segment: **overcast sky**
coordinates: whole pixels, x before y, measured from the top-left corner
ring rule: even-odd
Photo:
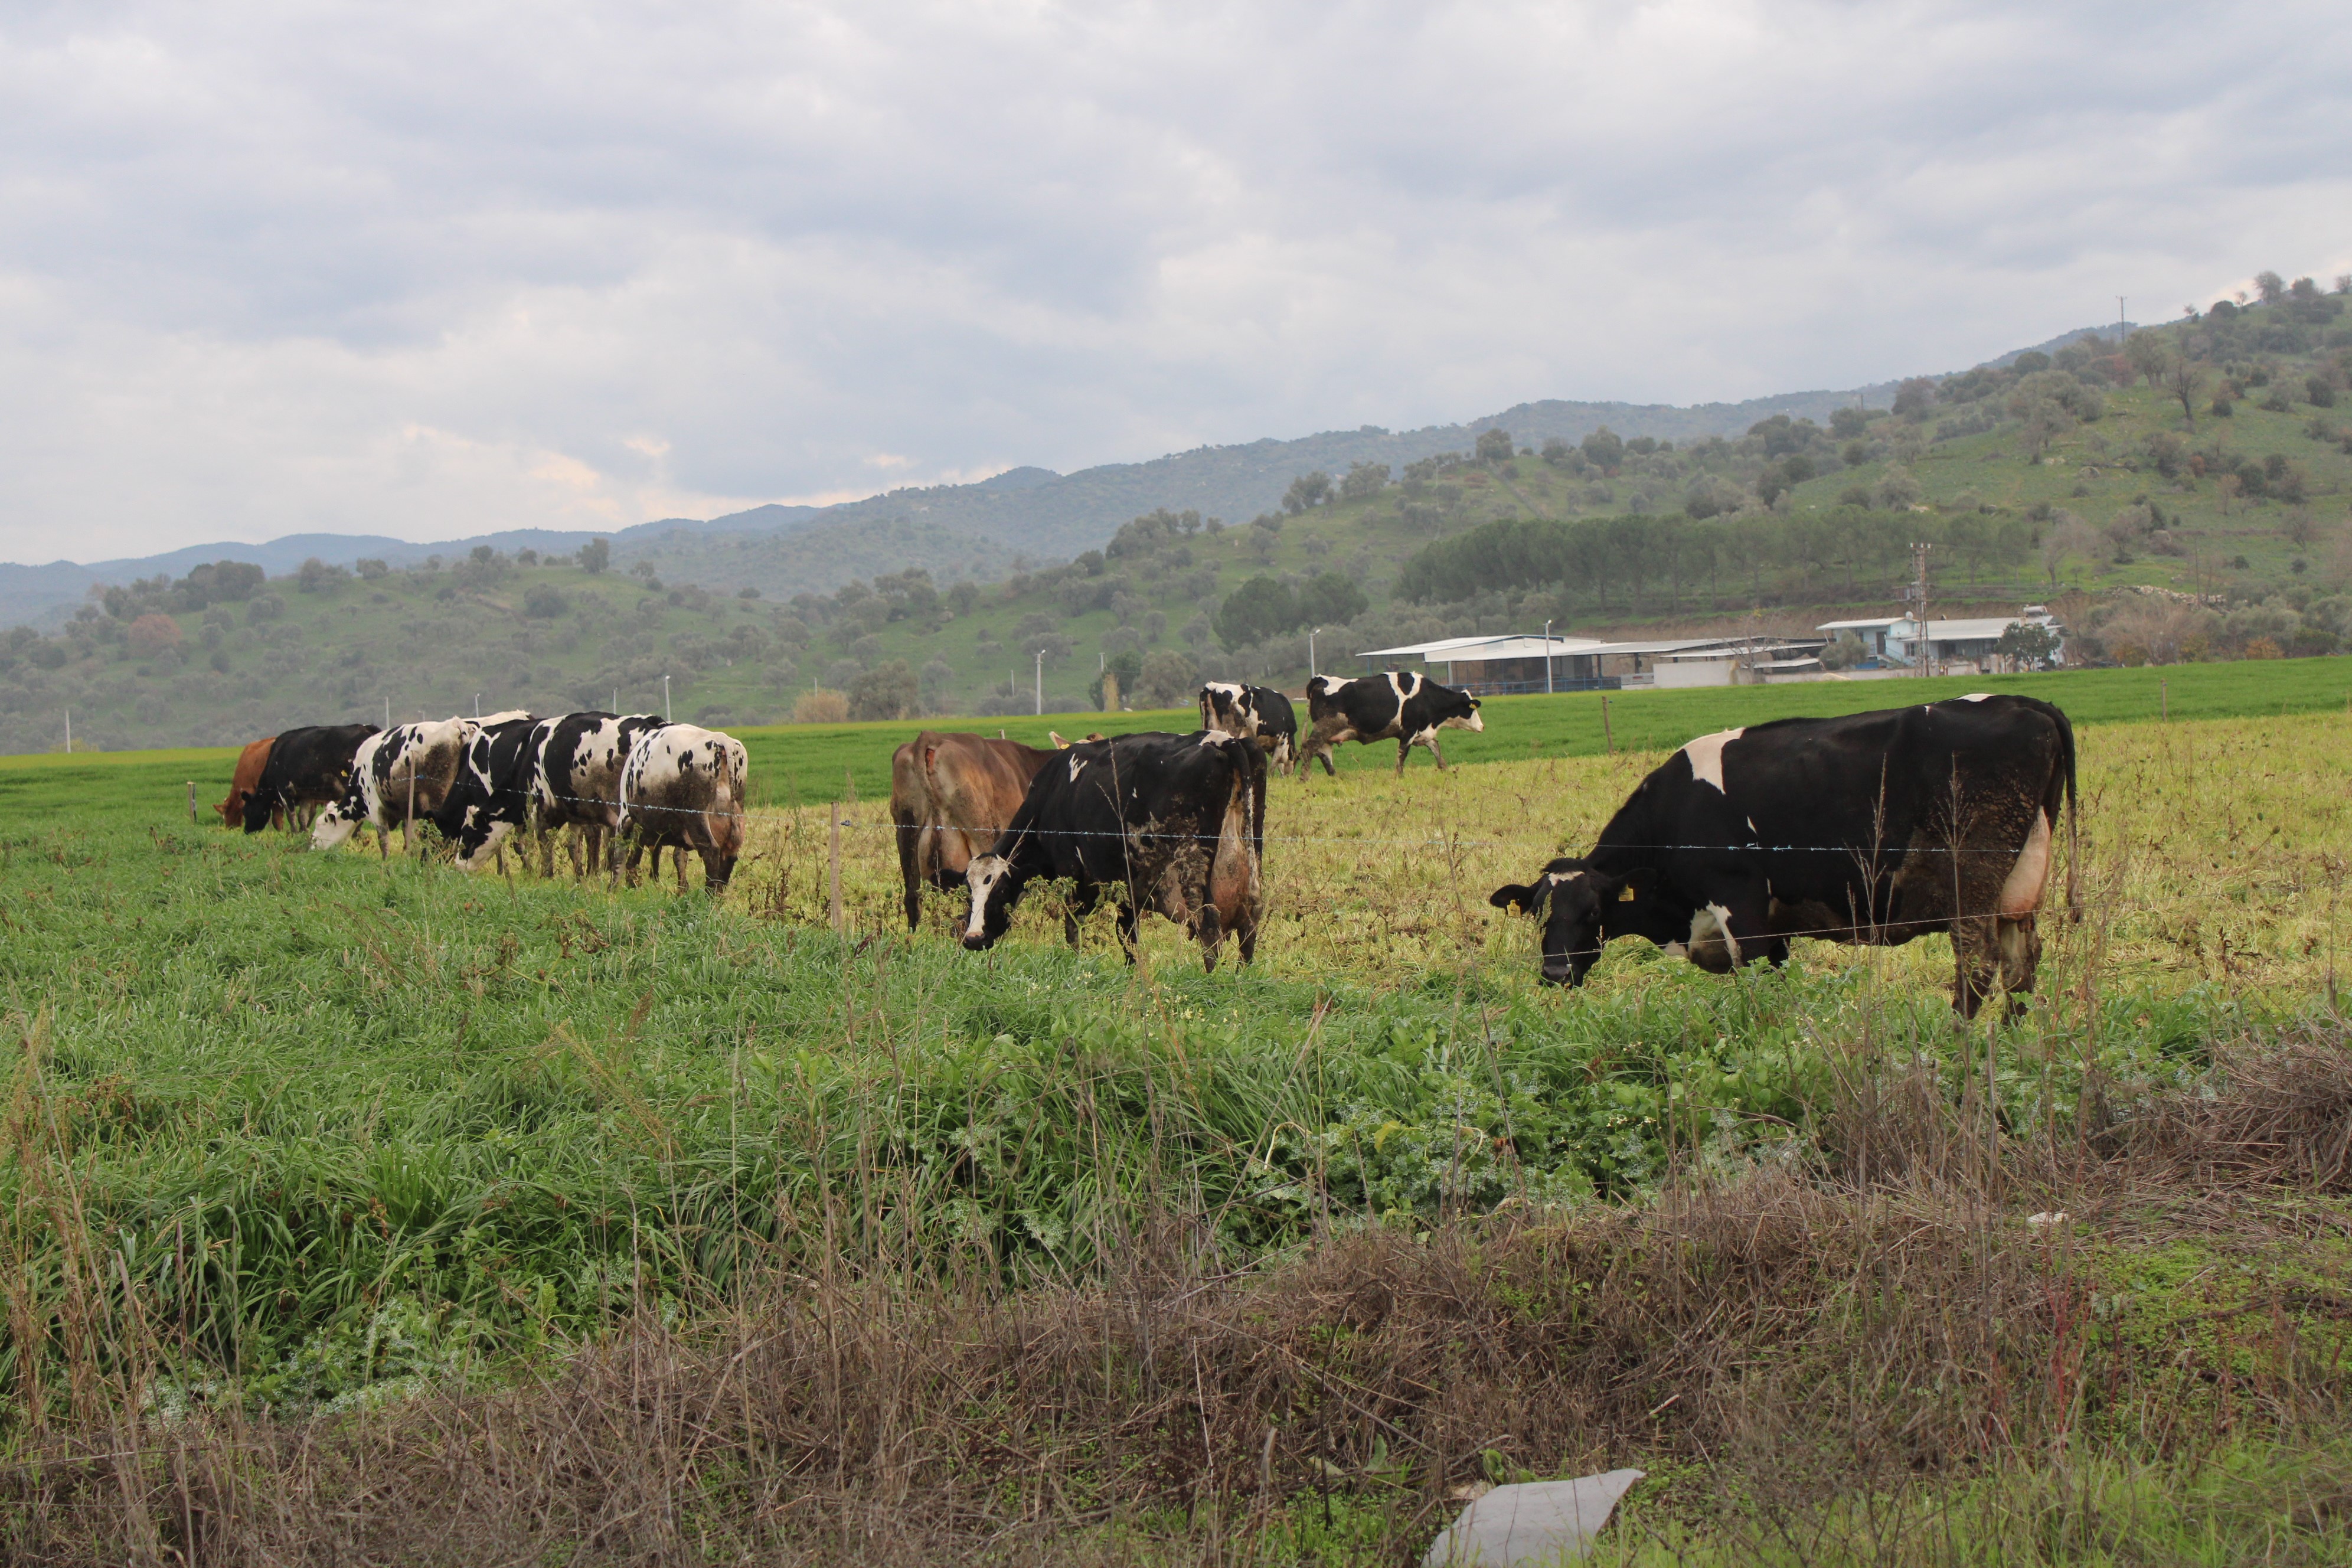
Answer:
[[[856,5],[127,4],[16,2],[0,19],[0,559],[86,559],[318,529],[433,539],[509,526],[599,527],[982,475],[1021,462],[1066,469],[1262,436],[1460,420],[1540,396],[1690,403],[1948,370],[2130,308],[2144,321],[2233,289],[2262,267],[2328,277],[2352,268],[2352,33],[2343,3],[2220,5],[1867,3],[1231,5]]]

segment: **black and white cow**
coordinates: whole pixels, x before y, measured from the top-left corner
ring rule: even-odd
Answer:
[[[257,785],[244,797],[242,825],[247,834],[258,832],[281,812],[290,819],[304,807],[329,805],[344,798],[351,789],[357,749],[376,732],[374,725],[356,724],[341,726],[302,727],[284,731],[276,738]]]
[[[566,845],[577,877],[604,865],[604,840],[611,834],[616,851],[622,821],[620,779],[638,740],[667,723],[658,715],[622,715],[585,710],[542,721],[534,737],[535,775],[531,785],[539,816],[542,875],[552,873],[552,840],[546,835],[566,826],[576,830]],[[584,870],[582,856],[583,839],[586,854]]]
[[[704,862],[707,890],[715,895],[725,890],[744,844],[748,761],[742,742],[730,735],[688,724],[672,723],[640,734],[624,767],[619,792],[622,830],[635,835],[625,867],[633,885],[643,849],[653,847],[656,876],[660,847],[673,847],[680,891],[686,890],[684,850],[693,848]]]
[[[1307,690],[1311,731],[1300,752],[1302,782],[1312,762],[1320,760],[1328,776],[1333,774],[1332,752],[1337,743],[1351,740],[1362,744],[1391,738],[1398,741],[1397,772],[1402,774],[1412,746],[1426,746],[1442,771],[1446,766],[1437,742],[1438,731],[1448,728],[1484,731],[1479,700],[1465,692],[1439,684],[1416,672],[1404,671],[1346,679],[1332,676],[1310,677]]]
[[[320,816],[311,832],[311,848],[327,850],[342,845],[364,823],[377,831],[380,854],[388,854],[387,834],[394,826],[404,828],[404,850],[413,847],[415,824],[438,813],[456,784],[467,744],[478,729],[532,717],[518,710],[474,720],[461,717],[404,723],[369,737],[353,758],[351,785],[342,798]]]
[[[436,828],[455,844],[458,867],[477,871],[495,858],[503,873],[505,840],[529,826],[537,758],[535,741],[547,723],[527,713],[478,723],[467,740],[456,777],[432,818]]]
[[[1204,731],[1256,739],[1275,766],[1287,774],[1296,760],[1297,726],[1294,706],[1286,694],[1274,688],[1231,682],[1205,683],[1196,698]]]
[[[2053,828],[2063,803],[2073,832],[2076,754],[2069,720],[2050,702],[2010,695],[1979,695],[1835,719],[1790,719],[1705,736],[1687,743],[1639,784],[1584,857],[1553,859],[1532,885],[1498,888],[1489,901],[1541,918],[1541,977],[1549,984],[1579,984],[1611,939],[1636,934],[1718,973],[1756,959],[1782,963],[1791,936],[1891,946],[1933,931],[1949,931],[1958,946],[1954,1006],[1970,1017],[1997,985],[2017,994],[2031,991],[2041,946],[2034,922],[2053,862]]]
[[[986,950],[1007,930],[1012,910],[1029,883],[1038,878],[1072,879],[1076,889],[1066,914],[1066,933],[1076,945],[1079,918],[1094,910],[1106,889],[1124,889],[1117,923],[1122,946],[1132,963],[1137,923],[1147,908],[1181,925],[1202,943],[1205,966],[1213,971],[1219,946],[1228,931],[1239,938],[1241,963],[1252,962],[1263,908],[1261,870],[1266,759],[1255,741],[1209,732],[1189,735],[1141,732],[1073,746],[1047,762],[990,852],[974,858],[966,870],[972,900],[962,942],[969,950]]]

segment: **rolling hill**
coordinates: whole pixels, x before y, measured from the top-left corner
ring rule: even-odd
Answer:
[[[1163,472],[1172,490],[1089,537],[1072,501],[1061,525],[1091,543],[1058,563],[1015,552],[969,520],[1089,480],[1119,496],[1147,465],[1062,477],[1030,469],[886,516],[872,503],[768,519],[763,529],[658,523],[615,539],[609,571],[530,543],[273,578],[226,598],[186,576],[86,605],[60,634],[0,636],[0,750],[52,750],[71,707],[78,738],[111,747],[222,742],[297,723],[500,707],[661,706],[665,674],[677,716],[739,725],[789,718],[814,688],[847,694],[864,713],[1029,711],[1073,710],[1114,659],[1137,703],[1170,700],[1206,675],[1297,681],[1317,625],[1320,666],[1345,668],[1361,647],[1489,630],[1809,626],[1833,611],[1888,614],[1914,539],[1935,541],[1938,605],[2011,608],[2026,597],[2061,601],[2085,652],[2158,658],[2335,650],[2352,631],[2346,505],[2352,493],[2352,328],[2340,296],[2315,293],[2136,333],[2126,352],[2092,333],[1952,376],[1888,387],[1872,407],[1769,412],[1727,436],[1701,418],[1673,437],[1594,430],[1559,404],[1449,428],[1459,444],[1392,464],[1431,436],[1370,433],[1263,446],[1251,483],[1269,498],[1251,522],[1204,512],[1178,481],[1218,466],[1233,484],[1248,447]],[[1302,469],[1276,452],[1338,453]]]

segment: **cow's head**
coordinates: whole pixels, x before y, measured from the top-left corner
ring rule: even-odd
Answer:
[[[1578,985],[1597,961],[1607,939],[1612,907],[1633,892],[1628,879],[1591,870],[1581,859],[1563,858],[1552,861],[1532,885],[1506,885],[1490,894],[1490,903],[1498,909],[1514,910],[1537,917],[1541,922],[1541,978],[1545,984]]]
[[[310,846],[315,851],[338,847],[351,838],[360,823],[367,819],[368,812],[362,792],[356,787],[321,812],[311,829]]]
[[[1458,692],[1450,692],[1451,700],[1439,721],[1441,727],[1464,729],[1473,731],[1483,731],[1483,719],[1479,711],[1480,699]]]
[[[1203,730],[1236,736],[1255,736],[1261,724],[1254,690],[1244,685],[1228,682],[1209,682],[1201,689],[1198,700]]]
[[[1009,858],[993,851],[973,858],[967,868],[966,878],[971,901],[966,927],[961,938],[963,947],[981,952],[993,945],[1009,927],[1011,908],[1019,896],[1022,881]]]
[[[276,795],[257,789],[244,795],[240,809],[242,829],[248,834],[257,833],[269,824],[272,815],[272,804]]]

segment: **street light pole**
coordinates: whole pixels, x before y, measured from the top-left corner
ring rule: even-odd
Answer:
[[[1318,672],[1316,653],[1316,640],[1321,628],[1318,626],[1310,629],[1310,657],[1309,661],[1310,679]]]
[[[1544,625],[1546,677],[1547,695],[1554,694],[1552,646],[1551,633],[1552,620],[1548,618]]]
[[[672,710],[670,687],[671,677],[667,673],[663,675],[665,697],[665,722],[672,721]]]
[[[1043,651],[1042,647],[1036,651],[1034,676],[1034,713],[1042,717],[1042,664]]]

